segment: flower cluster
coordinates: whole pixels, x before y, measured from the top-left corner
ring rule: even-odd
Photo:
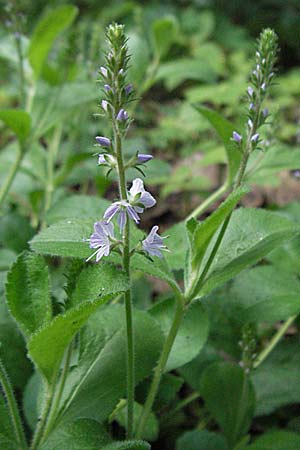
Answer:
[[[260,142],[260,135],[257,130],[265,123],[269,115],[269,112],[267,108],[262,108],[262,105],[269,88],[273,82],[274,74],[274,67],[276,62],[278,49],[277,42],[277,37],[273,30],[267,29],[261,33],[258,43],[255,60],[255,66],[251,74],[250,80],[250,84],[247,89],[248,117],[246,135],[246,143],[251,149],[251,151],[257,148]],[[243,136],[236,131],[233,131],[232,140],[240,147],[242,147],[243,141]]]
[[[112,221],[115,217],[122,234],[129,218],[139,225],[140,217],[144,210],[155,205],[156,201],[152,195],[145,190],[143,181],[139,178],[133,180],[130,190],[126,189],[125,174],[126,168],[133,167],[143,173],[139,167],[152,159],[152,155],[138,152],[129,161],[123,161],[123,155],[119,144],[125,136],[131,122],[126,106],[132,99],[133,85],[126,82],[126,77],[128,62],[127,44],[123,26],[115,24],[108,27],[106,35],[109,49],[106,55],[106,64],[100,68],[100,73],[103,83],[103,93],[104,97],[101,101],[101,107],[104,113],[112,124],[113,138],[105,136],[96,136],[96,145],[102,149],[98,155],[98,165],[108,167],[110,171],[116,169],[119,176],[120,199],[112,203],[106,210],[103,216],[103,220],[94,224],[94,232],[89,239],[90,247],[97,250],[87,259],[89,260],[95,255],[97,263],[104,256],[108,256],[111,250],[124,242],[115,239]],[[161,250],[166,249],[163,243],[163,239],[157,234],[158,226],[154,226],[148,236],[141,243],[142,250],[151,256],[162,256]],[[123,189],[120,179],[123,175]]]

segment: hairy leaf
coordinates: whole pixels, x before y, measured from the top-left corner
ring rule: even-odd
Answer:
[[[31,120],[30,116],[27,112],[20,110],[8,109],[6,110],[0,110],[0,118],[14,133],[17,137],[20,142],[23,143],[29,135],[31,130]]]

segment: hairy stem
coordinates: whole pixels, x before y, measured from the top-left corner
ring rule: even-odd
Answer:
[[[192,218],[196,218],[200,216],[206,211],[208,207],[215,203],[218,200],[225,194],[228,189],[228,184],[224,183],[219,189],[214,192],[204,201],[193,211],[192,211],[186,219],[186,221],[187,221]]]
[[[296,318],[298,316],[292,316],[284,322],[272,338],[268,344],[261,352],[257,357],[253,365],[253,368],[256,368],[265,360],[275,347]]]
[[[10,418],[12,422],[16,438],[20,446],[20,449],[23,450],[27,449],[27,445],[23,427],[17,404],[11,384],[7,373],[3,364],[0,359],[0,384],[3,390],[7,403],[8,409],[10,414]]]
[[[15,161],[11,168],[9,173],[0,191],[0,208],[1,208],[5,200],[13,182],[22,162],[25,153],[23,144],[19,144],[19,147],[17,156]]]
[[[174,343],[176,337],[185,312],[184,303],[184,299],[182,295],[179,297],[177,297],[177,303],[175,312],[172,324],[167,337],[164,344],[159,360],[154,372],[154,376],[149,391],[140,420],[137,431],[136,436],[137,440],[141,438],[145,429],[146,424],[154,402],[158,389],[168,358]]]
[[[134,347],[132,303],[131,290],[129,289],[125,294],[126,333],[127,335],[127,437],[130,439],[133,435],[134,400],[134,388],[135,384],[134,363]],[[115,149],[117,160],[119,184],[120,199],[127,201],[127,194],[125,170],[122,151],[122,139],[117,124],[114,125]],[[127,218],[126,224],[124,229],[123,242],[123,267],[130,281],[130,234],[129,219]]]
[[[21,37],[19,33],[15,35],[15,39],[18,58],[19,81],[20,91],[20,101],[22,107],[25,103],[25,86],[24,65],[24,60],[22,46]]]

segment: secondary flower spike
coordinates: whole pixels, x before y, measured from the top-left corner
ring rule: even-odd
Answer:
[[[162,258],[162,250],[167,250],[167,248],[163,243],[163,239],[165,239],[165,237],[163,237],[159,236],[157,232],[159,228],[156,224],[155,226],[153,226],[149,234],[142,242],[143,250],[147,252],[150,256],[157,256],[161,258]]]
[[[96,222],[94,225],[94,232],[91,236],[89,240],[90,244],[90,248],[97,250],[85,261],[88,261],[96,255],[96,263],[104,256],[108,256],[110,251],[110,237],[114,237],[114,227],[112,223]]]

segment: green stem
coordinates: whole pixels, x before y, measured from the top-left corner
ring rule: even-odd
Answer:
[[[19,147],[17,157],[0,191],[0,208],[1,208],[11,187],[12,184],[19,169],[25,153],[24,148],[24,144],[19,144]]]
[[[66,352],[64,364],[55,398],[48,416],[47,423],[44,430],[43,434],[40,441],[44,441],[47,438],[53,427],[55,423],[58,416],[58,413],[61,400],[65,385],[69,369],[72,353],[73,347],[72,342],[68,347]]]
[[[201,397],[201,394],[195,391],[196,392],[193,392],[188,396],[178,403],[170,412],[163,416],[162,420],[163,424],[166,424],[176,413],[177,412],[184,408],[188,405],[196,400]]]
[[[21,105],[23,106],[25,102],[25,86],[24,65],[24,61],[22,48],[21,37],[19,34],[15,36],[16,46],[18,57],[19,80],[20,88],[20,97]]]
[[[52,200],[52,196],[54,191],[54,168],[62,133],[62,125],[59,125],[55,130],[52,137],[51,143],[48,149],[47,162],[47,176],[45,192],[45,200],[44,207],[42,225],[42,229],[46,224],[46,216],[45,218],[47,212],[50,208]]]
[[[265,348],[258,356],[255,361],[253,365],[253,368],[257,368],[268,356],[275,347],[280,340],[296,318],[298,316],[292,316],[285,322],[282,325],[278,330]]]
[[[225,194],[228,189],[228,184],[226,181],[219,189],[214,192],[203,202],[193,211],[192,211],[186,219],[186,221],[187,221],[192,218],[196,218],[200,216],[205,212],[207,208],[213,204]]]
[[[185,312],[184,303],[184,299],[182,295],[177,299],[176,308],[172,324],[170,330],[166,339],[157,365],[154,372],[154,376],[150,388],[139,423],[136,435],[136,439],[140,439],[143,435],[144,430],[155,399],[162,376],[170,353],[176,337]]]
[[[135,384],[134,361],[134,345],[132,303],[131,288],[125,294],[126,333],[127,335],[127,439],[133,438],[134,401],[134,388]],[[120,199],[127,201],[127,194],[125,170],[122,151],[122,140],[117,123],[114,128],[115,140],[115,149],[117,160],[119,183]],[[129,219],[127,219],[124,231],[123,242],[123,268],[130,281],[130,232]]]
[[[21,450],[24,450],[28,448],[27,445],[23,427],[17,404],[11,384],[7,373],[1,360],[0,361],[0,384],[3,390],[7,403],[8,408],[13,426],[15,434],[17,440]]]

